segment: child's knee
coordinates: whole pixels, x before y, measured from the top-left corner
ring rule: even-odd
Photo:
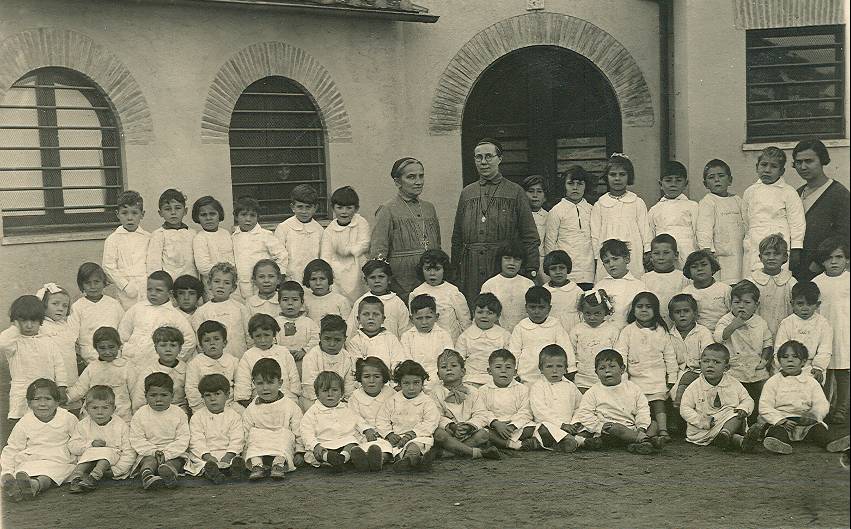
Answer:
[[[433,433],[434,441],[441,444],[444,443],[451,437],[446,430],[442,427],[438,426]]]
[[[488,430],[483,428],[475,432],[470,438],[468,442],[473,446],[480,446],[488,443],[490,436]]]

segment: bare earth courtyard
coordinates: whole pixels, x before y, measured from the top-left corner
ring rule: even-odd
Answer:
[[[438,460],[431,473],[397,474],[388,469],[380,474],[332,473],[329,469],[296,471],[284,483],[244,483],[215,486],[201,479],[183,479],[176,491],[143,492],[136,481],[111,483],[83,498],[55,488],[33,502],[3,505],[3,526],[18,529],[30,528],[273,527],[579,527],[849,527],[849,472],[839,464],[840,454],[828,454],[813,446],[797,446],[795,455],[782,457],[760,452],[746,455],[725,453],[712,448],[696,448],[678,440],[655,456],[635,456],[624,451],[584,452],[568,455],[548,453],[510,454],[502,461],[476,462],[453,459]]]

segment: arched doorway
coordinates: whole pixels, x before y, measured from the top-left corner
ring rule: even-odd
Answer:
[[[475,143],[482,137],[493,137],[503,143],[504,153],[501,168],[504,176],[518,183],[531,174],[542,174],[548,182],[550,200],[555,200],[562,196],[563,190],[555,189],[557,174],[573,164],[579,165],[601,177],[607,155],[622,150],[621,113],[615,93],[605,76],[590,60],[575,52],[555,46],[531,46],[508,53],[489,66],[477,80],[465,104],[462,125],[463,184],[469,184],[477,178],[472,156]]]

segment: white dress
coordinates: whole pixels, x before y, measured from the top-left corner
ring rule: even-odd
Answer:
[[[186,471],[192,475],[199,475],[203,470],[205,463],[201,456],[209,453],[220,461],[228,452],[238,455],[242,454],[245,444],[245,432],[243,427],[242,416],[232,406],[225,406],[221,413],[211,413],[207,408],[202,408],[195,412],[189,422],[190,436],[188,459],[185,466]]]
[[[791,340],[795,340],[803,344],[807,349],[809,354],[804,367],[805,372],[810,373],[810,368],[816,368],[824,372],[828,369],[833,355],[832,351],[833,345],[833,328],[823,315],[815,313],[808,320],[804,320],[795,314],[791,314],[781,322],[775,336],[774,347],[775,354],[784,343]]]
[[[193,242],[197,231],[187,227],[183,227],[179,229],[168,229],[161,227],[151,233],[147,251],[146,265],[148,274],[160,270],[164,270],[171,276],[173,280],[182,275],[198,276],[198,272],[195,264],[193,250]]]
[[[244,300],[254,294],[254,286],[252,282],[253,266],[262,259],[272,259],[282,271],[286,270],[289,262],[287,252],[280,240],[270,231],[265,229],[258,223],[249,232],[243,232],[239,227],[235,228],[232,235],[233,247],[238,277],[239,292]]]
[[[569,332],[569,338],[572,345],[577,362],[577,373],[574,379],[576,386],[588,389],[599,382],[595,369],[595,363],[596,355],[604,349],[612,349],[616,347],[620,331],[616,325],[608,321],[605,321],[597,327],[592,327],[583,321],[578,324]]]
[[[0,456],[0,466],[3,474],[9,473],[13,475],[18,472],[25,472],[32,477],[45,475],[60,486],[74,470],[75,458],[69,450],[68,445],[78,421],[72,414],[61,408],[57,408],[54,417],[48,422],[41,421],[29,410],[14,427]]]
[[[572,265],[572,270],[569,277],[572,282],[585,283],[593,283],[595,276],[594,262],[595,258],[595,252],[592,246],[591,231],[591,218],[592,206],[583,198],[580,202],[575,204],[563,197],[548,213],[544,237],[542,258],[552,251],[557,250],[563,250],[571,257]]]
[[[740,409],[750,414],[754,407],[754,402],[742,384],[729,374],[724,374],[716,386],[709,384],[702,375],[688,387],[683,394],[680,407],[680,414],[687,423],[686,441],[703,446],[710,444],[720,432],[725,423],[736,415],[736,410]],[[715,406],[716,402],[720,402],[720,406]],[[715,423],[710,423],[713,418]]]
[[[303,450],[300,436],[302,415],[301,409],[295,402],[283,396],[271,403],[262,402],[258,403],[255,398],[243,414],[243,425],[246,435],[245,459],[264,456],[283,457],[287,460],[286,471],[295,471],[294,454]]]
[[[96,302],[91,301],[85,297],[80,298],[72,304],[68,320],[70,327],[77,330],[76,345],[76,352],[88,363],[98,360],[98,354],[92,343],[94,332],[101,327],[110,327],[117,329],[124,314],[124,310],[118,300],[105,295]]]
[[[409,300],[413,300],[417,295],[424,294],[432,296],[436,301],[438,316],[437,324],[449,332],[453,341],[457,339],[460,335],[472,322],[469,307],[466,299],[456,286],[445,281],[439,285],[432,286],[424,282],[415,288],[409,296]]]
[[[848,323],[851,318],[851,274],[847,270],[839,276],[833,278],[822,273],[812,280],[818,285],[821,292],[821,299],[822,303],[819,309],[819,313],[825,316],[832,326],[834,335],[833,340],[833,355],[829,369],[841,369],[848,370],[851,359],[851,336]]]
[[[67,386],[73,385],[78,380],[78,371],[76,355],[76,338],[78,333],[67,320],[59,321],[55,321],[46,316],[38,333],[53,341],[55,349],[59,351],[63,359],[65,370]]]
[[[204,376],[212,374],[220,374],[228,380],[230,387],[228,402],[233,402],[233,386],[237,367],[239,360],[227,354],[222,354],[218,359],[214,359],[204,354],[198,354],[187,363],[185,381],[185,393],[188,405],[194,413],[204,408],[204,402],[198,386],[199,382]]]
[[[247,306],[231,298],[220,302],[209,301],[197,309],[191,318],[192,328],[196,333],[201,324],[206,321],[216,321],[225,326],[227,333],[227,342],[223,351],[236,359],[241,358],[251,341],[248,335],[248,322],[251,316]]]
[[[668,332],[660,326],[652,329],[639,326],[637,322],[630,324],[621,331],[616,348],[623,357],[629,379],[641,388],[649,400],[661,400],[657,398],[651,398],[667,392],[666,383],[675,384],[678,371],[678,366],[675,351]]]
[[[500,326],[509,331],[513,330],[518,323],[527,316],[525,308],[525,293],[534,285],[533,281],[521,275],[517,275],[512,278],[508,278],[498,273],[483,283],[480,293],[493,293],[498,298],[502,305],[502,311],[499,318]]]
[[[352,310],[352,305],[350,300],[343,295],[333,290],[323,296],[315,296],[311,291],[306,289],[304,293],[304,303],[305,315],[311,318],[319,326],[324,315],[331,314],[338,315],[344,319],[348,318]]]
[[[698,306],[697,322],[711,331],[714,331],[719,319],[731,310],[730,286],[719,281],[715,281],[711,286],[703,288],[698,288],[692,284],[683,289],[683,293],[692,295],[697,302]]]
[[[359,358],[365,359],[370,356],[376,357],[382,360],[391,372],[397,364],[408,358],[406,355],[406,351],[397,337],[385,329],[383,329],[376,335],[372,337],[367,336],[360,328],[346,341],[346,349],[354,362]]]
[[[293,216],[278,224],[274,232],[275,236],[280,240],[286,249],[289,259],[287,268],[283,270],[287,279],[302,283],[305,268],[310,261],[319,257],[323,228],[319,223],[312,219],[307,223],[302,223],[297,217]]]
[[[319,344],[319,327],[317,323],[307,316],[301,315],[295,318],[290,318],[279,314],[275,318],[282,330],[276,336],[277,344],[288,349],[290,352],[302,349],[306,352]]]
[[[605,291],[612,303],[613,307],[613,313],[609,320],[620,329],[624,328],[627,324],[627,319],[634,297],[641,292],[647,291],[647,287],[642,279],[638,279],[630,272],[620,279],[616,279],[604,272],[603,275],[597,275],[603,278],[595,285],[595,289]]]
[[[203,230],[197,233],[192,244],[195,263],[199,273],[205,285],[207,285],[209,280],[209,272],[214,265],[221,262],[236,264],[233,241],[231,234],[226,230],[222,228],[218,228],[216,232],[208,232]]]
[[[115,479],[121,479],[127,476],[136,458],[136,454],[130,443],[130,432],[128,424],[121,417],[114,416],[105,425],[99,425],[89,417],[84,417],[77,424],[68,445],[70,452],[78,458],[77,464],[102,460],[107,460],[110,465],[110,469]],[[99,447],[92,447],[93,440],[103,440],[107,446]]]
[[[490,415],[488,424],[494,420],[508,423],[516,427],[515,431],[510,440],[517,441],[525,427],[535,425],[532,421],[532,412],[529,397],[529,386],[513,380],[505,387],[498,387],[492,381],[478,388],[479,393]]]
[[[441,416],[437,406],[431,397],[422,392],[412,399],[406,398],[400,390],[390,398],[386,400],[380,410],[376,420],[376,429],[381,436],[386,437],[391,432],[400,435],[412,431],[417,435],[401,447],[393,447],[393,455],[401,454],[409,444],[413,443],[417,444],[424,455],[433,445],[433,433],[438,426]]]
[[[437,372],[437,359],[444,350],[455,348],[452,338],[448,332],[436,324],[429,333],[419,332],[414,326],[403,333],[400,341],[402,346],[403,357],[411,359],[420,364],[430,376],[425,385],[429,386],[439,383]]]
[[[356,386],[354,377],[355,371],[355,358],[344,349],[335,355],[325,353],[320,346],[316,346],[305,355],[302,362],[302,388],[301,392],[305,399],[312,401],[316,399],[314,383],[319,374],[324,371],[332,371],[338,374],[344,381],[344,398],[348,397],[354,390]]]
[[[670,329],[673,324],[669,314],[668,306],[670,301],[673,296],[682,292],[691,283],[680,270],[676,269],[670,272],[664,273],[654,271],[646,272],[642,278],[646,286],[647,290],[656,295],[659,300],[660,306],[660,314]]]
[[[806,417],[821,422],[829,411],[829,403],[822,388],[815,379],[803,372],[796,376],[785,376],[781,373],[774,374],[765,384],[758,403],[760,416],[767,422],[773,425],[783,419],[791,417]],[[802,440],[809,427],[797,427],[790,435],[791,440]]]
[[[190,440],[190,431],[186,413],[178,407],[173,405],[162,411],[157,411],[145,405],[134,414],[130,426],[130,443],[137,456],[136,461],[131,472],[131,476],[145,456],[153,456],[157,451],[162,451],[166,461],[178,458],[184,458],[188,449]]]
[[[20,334],[17,327],[13,325],[0,333],[0,350],[6,357],[9,367],[11,379],[9,393],[9,404],[8,419],[18,419],[24,416],[28,411],[26,396],[27,387],[36,379],[45,378],[52,380],[60,387],[68,385],[66,375],[64,360],[51,339],[42,335],[26,336]]]
[[[573,349],[567,332],[557,318],[550,317],[540,324],[536,324],[528,318],[521,320],[513,329],[508,349],[517,357],[517,375],[524,384],[532,384],[543,377],[539,369],[539,358],[541,350],[548,345],[555,344],[559,345],[565,350],[567,358],[566,373],[576,372],[576,361]]]
[[[138,301],[144,300],[146,295],[147,275],[146,264],[147,250],[150,234],[140,227],[132,232],[127,231],[123,226],[119,226],[104,242],[102,258],[102,267],[110,280],[119,289],[119,301],[126,311]]]
[[[276,360],[281,368],[283,384],[281,390],[286,397],[296,400],[301,393],[301,381],[295,361],[287,348],[276,344],[265,350],[256,347],[247,350],[238,363],[234,377],[234,400],[239,401],[247,400],[256,396],[251,373],[256,362],[264,358],[271,358]]]
[[[758,254],[759,243],[770,234],[780,233],[791,249],[802,249],[806,225],[804,206],[796,190],[787,184],[782,177],[772,184],[765,184],[758,180],[746,189],[742,197],[742,213],[746,229],[743,246],[745,255],[743,261],[744,275],[761,266]],[[788,262],[784,267],[788,268]]]
[[[553,383],[545,379],[540,379],[531,386],[529,399],[534,423],[545,426],[555,441],[559,442],[570,434],[561,429],[561,424],[572,424],[574,420],[574,415],[582,399],[582,395],[576,385],[568,380],[563,380]],[[535,437],[541,442],[540,431],[536,429]]]
[[[329,263],[334,274],[334,286],[351,301],[356,299],[364,292],[361,267],[366,261],[370,240],[370,230],[368,222],[360,214],[355,214],[349,224],[344,226],[339,225],[336,219],[330,222],[323,233],[320,252],[320,258]]]
[[[137,377],[131,389],[131,402],[134,415],[142,407],[146,405],[144,381],[147,376],[153,373],[161,372],[169,375],[173,383],[173,395],[172,400],[173,408],[188,408],[185,393],[186,365],[183,361],[179,360],[175,366],[171,367],[161,364],[158,358],[150,358],[145,361],[138,362],[131,365],[130,369],[134,371]]]
[[[485,331],[473,324],[462,333],[456,342],[456,349],[465,359],[466,374],[464,378],[465,383],[481,386],[493,380],[488,371],[490,354],[497,349],[507,348],[510,342],[511,334],[497,324]]]
[[[120,357],[110,362],[101,361],[99,360],[89,363],[74,385],[68,388],[67,395],[69,401],[82,401],[92,386],[99,385],[104,385],[111,388],[115,396],[115,414],[129,424],[131,417],[132,390],[136,382],[136,366],[129,363],[126,359]]]
[[[742,201],[739,196],[733,195],[722,197],[709,193],[700,200],[698,207],[698,217],[696,227],[697,246],[702,249],[708,249],[715,253],[721,267],[718,273],[718,280],[727,284],[734,284],[741,280],[743,276],[742,268],[743,258],[743,242],[745,234],[745,226],[742,214]]]
[[[134,305],[124,315],[117,329],[123,342],[121,356],[130,361],[136,363],[157,358],[152,336],[154,331],[161,326],[172,326],[179,330],[183,336],[184,342],[181,348],[181,358],[185,358],[194,351],[196,344],[196,336],[188,318],[185,314],[168,302],[161,305],[151,305],[150,301],[145,300]]]
[[[663,196],[648,212],[648,216],[652,237],[665,233],[673,236],[677,244],[680,268],[684,264],[687,257],[697,249],[696,232],[696,226],[698,215],[698,203],[689,199],[683,193],[672,200]]]
[[[735,318],[731,312],[720,319],[713,334],[716,341],[726,346],[730,353],[729,369],[728,373],[744,384],[757,382],[767,379],[769,375],[766,367],[758,368],[764,348],[773,347],[773,338],[766,323],[759,315],[755,314],[745,322],[746,324],[733,332],[728,340],[723,340],[723,332]]]
[[[542,285],[551,293],[552,299],[550,316],[554,316],[560,320],[565,330],[570,331],[579,321],[578,302],[583,295],[583,291],[574,281],[571,281],[559,287],[553,286],[548,283]]]
[[[622,425],[634,430],[648,428],[651,421],[648,401],[640,387],[628,380],[623,380],[620,384],[613,386],[605,386],[600,383],[596,384],[586,391],[574,417],[574,421],[581,423],[585,430],[597,434],[601,433],[603,425],[607,422],[611,422]]]
[[[366,440],[362,432],[371,429],[370,425],[344,402],[340,402],[337,406],[330,408],[316,400],[304,414],[301,423],[301,436],[305,451],[305,461],[314,466],[320,466],[321,462],[316,460],[313,450],[318,445],[326,449],[335,450],[352,444],[363,445]]]
[[[639,278],[644,274],[643,263],[643,254],[649,251],[652,238],[647,216],[647,210],[645,202],[633,192],[628,191],[623,195],[617,198],[608,193],[604,195],[594,204],[591,214],[591,232],[592,246],[597,265],[596,275],[597,279],[606,277],[607,273],[599,256],[600,247],[606,240],[614,239],[626,242],[630,250],[631,256],[629,269],[633,276]]]
[[[748,279],[756,285],[761,293],[757,312],[767,323],[772,335],[776,335],[779,325],[783,319],[792,314],[791,295],[792,288],[797,282],[790,270],[783,270],[775,276],[770,276],[759,269],[753,271]]]

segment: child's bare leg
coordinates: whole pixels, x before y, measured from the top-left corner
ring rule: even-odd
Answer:
[[[632,429],[620,424],[614,423],[608,423],[609,425],[603,433],[609,436],[619,440],[627,444],[638,443],[646,441],[648,437],[648,435],[641,431]]]
[[[506,449],[510,449],[509,443],[511,442],[510,439],[503,439],[496,431],[492,430],[488,430],[489,436],[489,442],[496,447]]]
[[[743,449],[744,436],[740,434],[744,429],[745,422],[742,418],[735,416],[724,423],[714,441],[714,443],[722,449],[731,448]]]
[[[432,433],[436,444],[454,454],[466,457],[473,457],[473,447],[466,444],[457,439],[446,431],[443,427],[439,427]]]

